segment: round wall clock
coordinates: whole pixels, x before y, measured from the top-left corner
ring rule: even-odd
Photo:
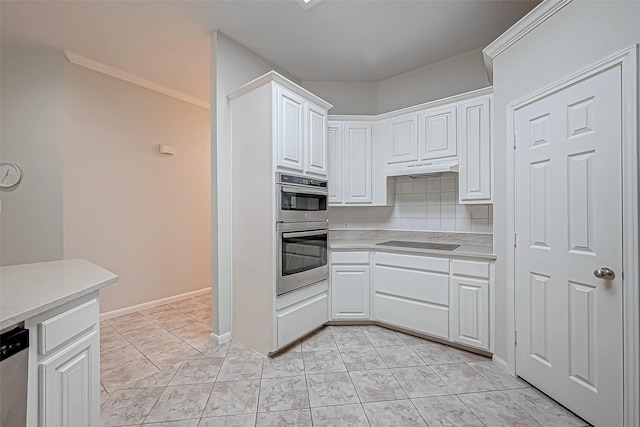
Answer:
[[[0,163],[0,187],[5,188],[14,186],[20,182],[21,176],[21,172],[18,166],[14,164],[10,163]]]

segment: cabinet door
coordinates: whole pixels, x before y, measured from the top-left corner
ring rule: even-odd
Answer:
[[[458,135],[459,147],[459,191],[460,203],[464,204],[483,203],[492,203],[491,133],[490,96],[459,103]]]
[[[283,168],[301,171],[304,169],[304,158],[303,145],[304,135],[303,131],[304,125],[304,98],[282,88],[278,87],[276,91],[276,107],[277,111],[276,118],[277,140],[277,166]]]
[[[40,411],[40,425],[48,427],[74,427],[78,426],[99,427],[100,423],[99,405],[100,401],[99,392],[99,338],[98,331],[94,330],[90,334],[75,342],[52,358],[43,362],[39,366]]]
[[[307,156],[306,171],[311,174],[323,176],[327,176],[327,134],[326,111],[321,108],[307,102],[306,112],[307,134],[306,148]]]
[[[450,340],[482,349],[489,350],[489,284],[488,280],[482,280],[452,276],[450,290],[451,294],[450,301]]]
[[[339,204],[343,202],[343,189],[344,185],[343,174],[343,153],[342,126],[338,124],[330,124],[328,125],[327,140],[328,163],[327,167],[328,171],[328,189],[329,193],[328,198],[330,204]]]
[[[417,133],[418,124],[417,115],[410,115],[408,116],[403,116],[391,119],[387,123],[389,135],[389,144],[390,150],[387,162],[389,164],[416,161],[418,160],[418,131]]]
[[[420,160],[426,160],[456,156],[457,152],[456,141],[456,106],[432,109],[419,114],[419,137]]]
[[[369,319],[370,295],[370,270],[368,265],[334,265],[331,271],[332,307],[332,319]]]
[[[371,172],[372,160],[372,148],[371,125],[367,124],[348,124],[344,126],[344,148],[345,156],[344,175],[345,173],[344,200],[345,203],[371,203],[372,199],[372,176]]]

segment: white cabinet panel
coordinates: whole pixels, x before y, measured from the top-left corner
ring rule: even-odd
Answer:
[[[332,319],[369,319],[370,293],[370,282],[369,265],[333,265],[331,271],[332,307]]]
[[[344,188],[345,191],[344,198],[345,203],[370,203],[372,200],[372,176],[371,172],[372,158],[372,150],[371,125],[365,124],[349,124],[344,126],[344,144],[345,162],[344,171],[345,175]]]
[[[402,116],[390,119],[383,125],[388,127],[389,145],[390,150],[387,163],[394,163],[418,161],[418,122],[417,115],[413,114],[408,116]]]
[[[426,160],[457,156],[456,121],[456,106],[447,107],[431,109],[419,114],[419,142],[420,160]]]
[[[99,304],[96,298],[77,307],[75,307],[39,324],[39,351],[41,355],[50,352],[58,346],[94,326],[97,322],[99,318]]]
[[[420,302],[388,295],[376,294],[374,299],[376,320],[393,325],[409,329],[414,331],[448,339],[449,335],[449,311],[447,307],[430,305],[425,303]]]
[[[486,280],[480,280],[453,276],[451,280],[451,288],[450,321],[451,331],[450,340],[464,344],[487,350],[489,349],[489,282]]]
[[[459,108],[458,130],[459,154],[459,187],[460,203],[464,204],[483,203],[492,203],[491,136],[490,96],[486,96],[460,103]]]
[[[99,332],[95,330],[88,335],[59,353],[54,357],[40,364],[39,368],[40,402],[40,425],[48,427],[74,427],[78,426],[99,427],[100,423],[99,402]]]
[[[276,90],[276,98],[277,118],[276,122],[277,134],[277,166],[285,168],[300,171],[304,169],[303,135],[304,113],[304,99],[298,95],[285,89],[278,87]]]
[[[343,189],[344,185],[343,172],[343,152],[342,125],[335,125],[331,124],[328,126],[327,139],[328,165],[327,164],[328,174],[328,179],[329,203],[342,203],[343,199]]]
[[[319,327],[328,321],[328,297],[326,292],[277,312],[277,349],[287,345]]]
[[[307,140],[306,147],[307,151],[306,172],[312,174],[323,176],[327,176],[327,141],[326,110],[309,103],[307,103],[306,112],[307,110],[307,117],[306,121],[307,127]]]
[[[376,264],[375,269],[375,292],[382,293],[409,298],[420,301],[447,306],[449,302],[449,274],[436,273],[397,266],[389,266]]]

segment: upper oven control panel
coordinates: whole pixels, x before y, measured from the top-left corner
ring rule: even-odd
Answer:
[[[279,174],[279,178],[278,182],[281,183],[310,186],[310,187],[327,188],[327,181],[325,180],[316,179],[305,177],[293,175],[283,174]]]

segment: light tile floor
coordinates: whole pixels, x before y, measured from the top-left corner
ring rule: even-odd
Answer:
[[[103,398],[101,420],[103,427],[131,426],[200,427],[237,426],[448,426],[583,426],[587,424],[525,382],[500,371],[488,358],[376,326],[333,326],[322,328],[273,358],[265,358],[236,342],[217,346],[209,342],[210,300],[207,295],[108,320],[102,328],[102,372]]]

